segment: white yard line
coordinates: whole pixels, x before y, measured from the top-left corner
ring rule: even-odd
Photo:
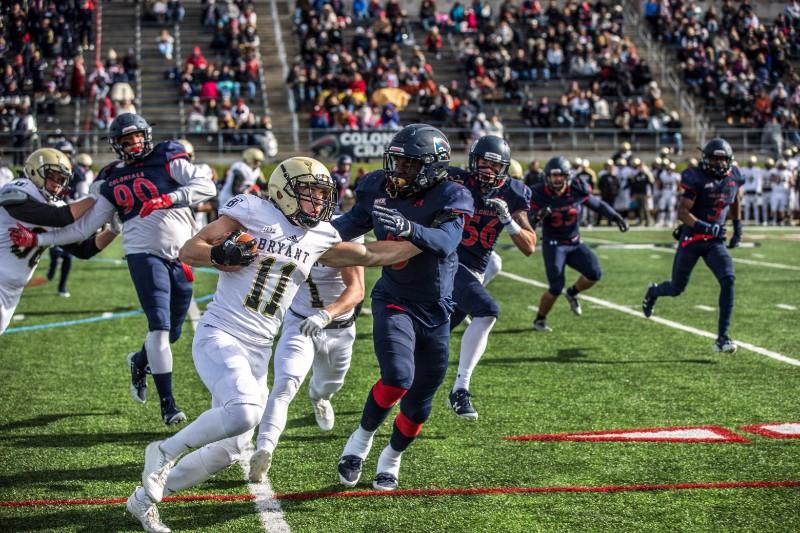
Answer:
[[[255,504],[258,511],[262,525],[265,531],[269,533],[290,533],[291,529],[284,519],[282,509],[279,500],[276,499],[268,477],[265,477],[264,483],[248,483],[248,487],[251,494],[255,495]],[[249,473],[249,466],[251,457],[254,452],[252,446],[242,451],[239,462],[244,474],[245,479],[248,479]]]
[[[716,340],[716,334],[672,321],[657,316],[653,316],[648,319],[645,318],[640,310],[637,310],[594,297],[582,294],[578,296],[587,301],[603,307],[619,311],[632,316],[652,321],[665,326],[690,333],[707,338]],[[740,347],[761,355],[795,366],[800,366],[800,360],[795,359],[787,356],[743,341],[735,340],[734,342]],[[547,284],[528,278],[507,272],[500,272],[498,275],[523,283],[542,288],[548,288]]]
[[[781,309],[786,310],[792,311],[797,310],[797,307],[792,305],[786,304],[776,304],[776,307]]]
[[[713,307],[712,307],[704,305],[695,305],[694,307],[700,310],[711,312],[717,310]]]

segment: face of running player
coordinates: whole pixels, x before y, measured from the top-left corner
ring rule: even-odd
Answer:
[[[485,189],[490,190],[499,187],[503,184],[503,180],[498,180],[498,174],[503,171],[505,165],[499,162],[488,161],[488,160],[481,158],[477,158],[477,175],[475,177],[483,187]]]
[[[45,173],[45,188],[47,192],[56,197],[59,198],[65,195],[69,191],[67,189],[71,176],[57,171],[53,169],[48,169]]]
[[[563,193],[566,189],[567,176],[560,171],[556,170],[550,172],[549,177],[549,183],[552,189],[559,195]]]
[[[403,187],[413,182],[422,167],[422,161],[418,159],[399,156],[394,156],[395,166],[395,171],[394,176],[398,186]]]
[[[116,142],[121,146],[125,154],[133,158],[143,152],[145,148],[145,132],[138,131],[119,137]]]
[[[305,214],[317,218],[321,215],[326,206],[326,203],[331,201],[333,190],[328,187],[324,187],[308,184],[303,184],[298,187],[300,208]]]

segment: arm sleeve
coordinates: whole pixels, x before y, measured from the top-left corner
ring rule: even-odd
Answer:
[[[71,254],[81,259],[88,259],[99,253],[101,251],[97,246],[95,240],[95,236],[94,236],[79,243],[63,245],[62,248]]]
[[[617,212],[607,203],[599,199],[598,197],[592,195],[587,198],[585,204],[591,209],[595,211],[600,213],[610,219],[615,218],[619,216]]]
[[[63,227],[73,223],[74,219],[71,211],[69,205],[59,206],[55,206],[31,200],[28,200],[21,204],[4,206],[5,208],[12,217],[24,223],[53,227]]]
[[[179,206],[191,206],[214,197],[217,193],[215,185],[212,179],[211,173],[208,167],[194,165],[184,158],[177,158],[170,161],[169,165],[170,173],[173,179],[181,185],[178,189],[168,194],[173,199],[173,204]]]
[[[98,229],[105,223],[110,221],[115,211],[114,207],[108,200],[103,197],[99,197],[92,207],[80,218],[75,222],[63,228],[52,231],[39,234],[38,239],[39,246],[61,245],[79,242],[89,238]]]
[[[348,241],[365,234],[373,228],[373,224],[371,214],[361,202],[357,202],[349,212],[331,222],[334,227],[339,233],[343,241]]]
[[[435,227],[428,228],[414,223],[412,235],[408,238],[414,245],[425,251],[430,252],[437,256],[443,258],[455,252],[462,238],[464,219],[460,213],[452,212],[448,218]]]
[[[691,200],[695,200],[697,196],[697,190],[694,178],[692,174],[691,175],[688,168],[681,176],[680,186],[682,190],[682,196],[686,198]]]

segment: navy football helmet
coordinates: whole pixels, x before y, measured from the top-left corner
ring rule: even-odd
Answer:
[[[487,195],[493,190],[503,186],[508,176],[508,171],[511,160],[510,148],[505,140],[495,135],[486,135],[474,141],[469,151],[468,169],[472,175],[478,182],[481,193]],[[480,168],[479,159],[495,164],[497,170],[485,166]]]
[[[707,142],[702,151],[702,156],[700,164],[700,168],[705,172],[713,177],[720,179],[724,177],[730,172],[733,161],[733,152],[729,143],[723,139],[719,138],[714,138]]]
[[[561,156],[557,156],[550,159],[547,163],[544,170],[546,184],[553,190],[558,193],[564,190],[570,178],[571,168],[570,161],[566,158]]]
[[[386,175],[386,190],[389,197],[409,197],[431,188],[446,177],[451,151],[450,145],[445,135],[438,129],[426,124],[411,124],[400,130],[393,138],[384,152],[384,171]]]
[[[130,113],[124,113],[117,116],[112,122],[109,128],[109,135],[108,139],[109,143],[120,158],[126,161],[131,161],[141,159],[147,156],[153,150],[152,129],[145,119],[138,114]],[[140,142],[124,146],[119,143],[120,138],[133,133],[141,132],[145,138]]]

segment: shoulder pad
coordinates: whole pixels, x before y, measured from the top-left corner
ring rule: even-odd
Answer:
[[[740,185],[744,184],[745,180],[740,168],[738,167],[733,167],[731,170],[731,177],[735,180],[738,185]]]
[[[693,189],[699,186],[701,181],[702,177],[699,172],[695,167],[689,167],[682,172],[681,178],[681,182],[683,187]]]
[[[471,216],[474,212],[474,200],[472,195],[466,187],[454,182],[444,182],[437,187],[441,187],[443,202],[442,209],[460,212]]]
[[[471,177],[471,173],[468,171],[459,167],[448,166],[447,171],[447,175],[448,179],[464,183]]]
[[[384,190],[385,176],[383,169],[378,169],[363,176],[358,182],[356,188],[356,193],[376,194]]]
[[[168,162],[178,159],[184,159],[189,160],[189,155],[183,145],[173,140],[159,142],[153,152],[163,152]]]
[[[571,179],[570,186],[571,190],[581,197],[587,196],[591,194],[591,187],[588,182],[583,179],[579,177]]]
[[[117,166],[120,161],[116,160],[108,164],[101,169],[96,176],[95,181],[99,181],[107,179],[109,173]]]
[[[520,181],[515,179],[509,179],[507,182],[511,194],[516,195],[522,198],[528,202],[530,201],[532,195],[532,191],[527,185]]]
[[[0,207],[22,204],[31,199],[29,195],[20,189],[12,187],[5,187],[0,190]]]

